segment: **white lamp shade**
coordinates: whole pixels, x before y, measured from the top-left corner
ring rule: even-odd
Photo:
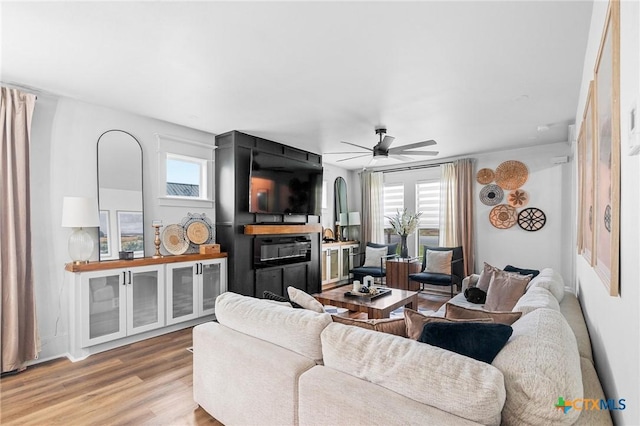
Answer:
[[[359,225],[361,224],[360,219],[360,213],[358,212],[349,212],[348,215],[348,224],[351,226],[355,225]]]
[[[83,197],[71,197],[65,196],[63,200],[62,217],[62,227],[76,228],[87,227],[96,227],[100,226],[97,201],[95,198]]]

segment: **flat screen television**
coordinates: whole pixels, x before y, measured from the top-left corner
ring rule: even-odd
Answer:
[[[249,209],[251,213],[279,214],[290,215],[321,215],[322,184],[323,170],[321,164],[315,164],[256,150],[252,150],[251,160],[249,198]]]

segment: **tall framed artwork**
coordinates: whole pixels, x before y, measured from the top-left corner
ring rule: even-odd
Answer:
[[[592,267],[595,263],[594,250],[594,214],[595,210],[594,201],[594,150],[595,146],[594,141],[594,97],[593,88],[594,84],[591,80],[589,87],[585,109],[583,115],[583,120],[579,136],[579,145],[578,149],[580,158],[579,165],[580,180],[581,184],[579,189],[581,198],[579,217],[580,223],[580,234],[581,240],[579,244],[579,251]]]
[[[117,211],[118,234],[119,248],[120,251],[134,251],[134,257],[144,257],[143,214],[141,211]]]
[[[595,158],[595,213],[594,217],[595,245],[594,251],[595,259],[594,268],[611,296],[619,295],[620,207],[620,55],[620,0],[610,0],[606,20],[595,67],[594,93],[595,97],[595,139],[596,143]]]

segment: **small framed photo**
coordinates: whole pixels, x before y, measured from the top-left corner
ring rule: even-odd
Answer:
[[[119,251],[130,251],[134,252],[134,257],[144,257],[144,234],[143,213],[140,211],[118,211],[117,214]]]

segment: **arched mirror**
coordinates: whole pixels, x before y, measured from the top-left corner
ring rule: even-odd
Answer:
[[[100,248],[99,252],[100,260],[118,259],[120,251],[133,252],[134,257],[144,257],[144,222],[142,166],[142,149],[138,140],[129,133],[122,130],[110,130],[103,133],[98,140],[97,158],[98,162],[98,198],[100,217]]]
[[[338,231],[335,236],[337,240],[342,240],[349,238],[343,234],[343,230],[348,230],[348,215],[347,192],[347,188],[345,180],[341,177],[337,177],[334,183],[334,192],[335,204],[334,206],[335,212],[336,230]]]

